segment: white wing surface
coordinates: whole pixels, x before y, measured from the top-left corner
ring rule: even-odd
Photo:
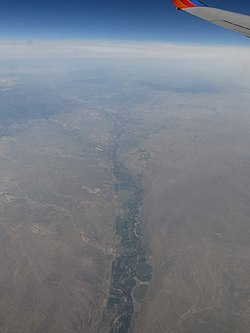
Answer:
[[[242,34],[250,38],[250,16],[232,12],[216,8],[210,7],[199,1],[195,0],[172,0],[176,8],[187,12],[198,17],[225,28]]]

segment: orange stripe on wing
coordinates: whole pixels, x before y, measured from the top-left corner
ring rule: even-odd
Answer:
[[[196,7],[196,5],[194,5],[191,1],[187,0],[172,0],[172,1],[176,7],[177,9],[181,9],[193,7]]]
[[[192,7],[196,7],[195,3],[194,5],[190,0],[181,0],[182,3],[187,6],[186,8]]]

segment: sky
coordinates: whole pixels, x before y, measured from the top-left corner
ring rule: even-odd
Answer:
[[[82,39],[156,41],[188,43],[217,44],[232,44],[249,45],[249,39],[210,24],[197,18],[182,12],[176,11],[170,0],[129,0],[125,1],[117,0],[67,0],[46,0],[42,1],[32,0],[9,0],[1,3],[0,20],[0,39]],[[207,4],[225,9],[232,10],[250,15],[250,0],[208,0]]]

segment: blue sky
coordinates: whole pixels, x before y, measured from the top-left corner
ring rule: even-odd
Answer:
[[[91,39],[143,40],[211,44],[236,44],[249,45],[249,40],[239,35],[224,30],[182,12],[176,11],[169,0],[130,0],[124,1],[104,0],[75,0],[71,1],[47,0],[42,1],[30,0],[9,0],[1,4],[0,21],[0,38],[22,38],[31,39],[36,38]],[[225,9],[250,14],[250,0],[210,0],[206,3]]]

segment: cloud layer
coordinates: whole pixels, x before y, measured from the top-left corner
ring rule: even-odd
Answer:
[[[248,61],[250,58],[250,48],[243,47],[221,46],[214,46],[182,45],[165,43],[143,42],[137,42],[83,41],[51,41],[42,40],[38,41],[0,41],[0,59],[10,58],[19,59],[23,57],[27,58],[52,58],[56,57],[85,58],[100,58],[143,59],[151,58],[154,59],[211,59],[241,61]]]

